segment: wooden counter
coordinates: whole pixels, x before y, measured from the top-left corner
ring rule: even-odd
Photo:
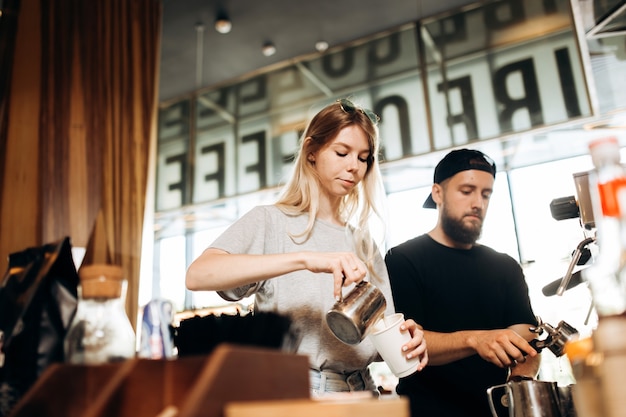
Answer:
[[[296,399],[308,399],[310,395],[308,360],[306,356],[282,353],[274,350],[223,344],[217,347],[210,355],[166,360],[134,359],[110,365],[84,365],[56,364],[48,368],[10,413],[8,417],[170,417],[222,417],[225,403],[232,402]]]
[[[387,397],[383,396],[379,398],[331,399],[327,400],[319,399],[278,400],[250,402],[231,402],[224,405],[224,417],[356,417],[409,417],[410,413],[408,399],[404,397],[393,396]]]

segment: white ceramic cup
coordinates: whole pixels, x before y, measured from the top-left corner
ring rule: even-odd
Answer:
[[[400,377],[408,376],[416,371],[419,363],[419,357],[407,359],[401,347],[412,339],[408,330],[401,331],[400,326],[404,321],[404,317],[402,313],[396,313],[382,318],[374,325],[373,330],[368,336],[381,356],[395,376]]]

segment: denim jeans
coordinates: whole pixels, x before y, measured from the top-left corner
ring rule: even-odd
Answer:
[[[326,393],[339,392],[364,391],[371,391],[373,395],[377,397],[379,393],[368,369],[356,371],[345,374],[328,371],[320,371],[312,369],[309,371],[312,395],[316,397],[322,396]]]

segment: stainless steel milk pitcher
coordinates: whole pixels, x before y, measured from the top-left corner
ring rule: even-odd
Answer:
[[[504,388],[504,394],[500,398],[502,405],[508,408],[508,417],[568,417],[562,415],[560,408],[560,403],[559,394],[556,382],[552,382],[532,380],[522,380],[494,386],[487,389],[487,393],[490,407],[494,417],[503,417],[498,415],[494,402],[494,391],[500,392]]]
[[[372,284],[366,281],[362,281],[357,284],[343,300],[336,303],[331,310],[327,312],[326,320],[329,327],[336,337],[344,343],[353,345],[361,342],[367,335],[372,326],[380,319],[384,316],[386,305],[385,297],[381,291]]]

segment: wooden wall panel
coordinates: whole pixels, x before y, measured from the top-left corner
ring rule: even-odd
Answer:
[[[10,97],[6,154],[1,156],[3,162],[0,242],[1,270],[6,270],[8,253],[70,237],[73,246],[87,247],[84,263],[114,263],[122,266],[128,281],[127,310],[133,324],[137,316],[141,245],[150,156],[156,137],[158,64],[161,6],[160,0],[21,0]]]
[[[13,68],[8,99],[8,118],[6,143],[3,157],[4,165],[0,217],[0,270],[4,273],[8,264],[8,254],[32,246],[41,244],[41,220],[40,173],[39,131],[40,97],[41,29],[39,24],[41,11],[39,0],[22,0],[18,17],[18,30],[16,36],[16,44],[13,59]]]

